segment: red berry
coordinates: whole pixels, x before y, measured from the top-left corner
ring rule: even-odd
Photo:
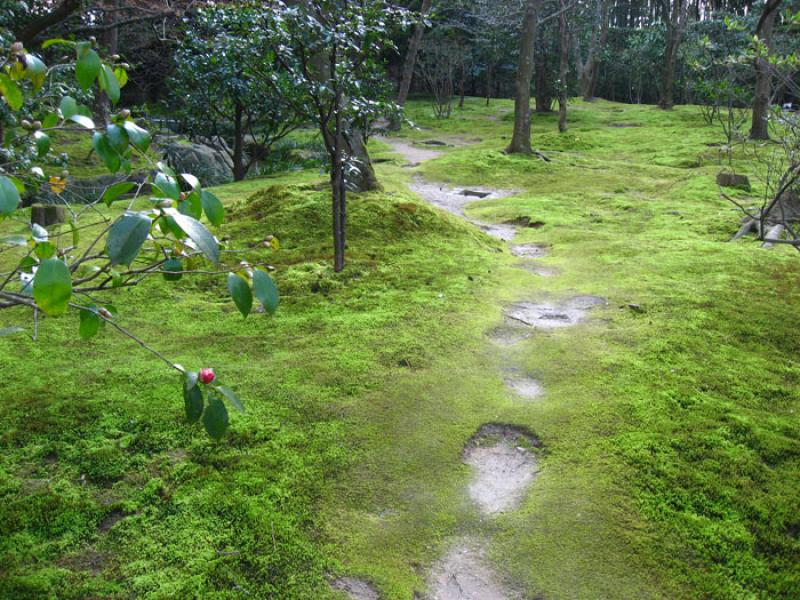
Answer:
[[[200,381],[204,384],[209,384],[214,381],[215,377],[215,373],[214,373],[213,369],[208,368],[204,368],[199,371],[199,377]]]

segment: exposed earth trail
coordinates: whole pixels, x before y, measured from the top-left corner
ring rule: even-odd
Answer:
[[[465,445],[461,460],[474,472],[466,493],[482,516],[481,523],[489,523],[493,517],[516,510],[538,474],[540,459],[536,454],[541,442],[523,428],[510,424],[486,423]],[[605,303],[604,299],[592,296],[578,296],[570,298],[539,300],[521,299],[504,309],[505,327],[487,332],[487,336],[495,343],[502,367],[503,381],[510,394],[521,402],[546,401],[546,392],[540,382],[524,374],[510,351],[515,345],[526,342],[535,331],[574,326],[586,319],[588,311]],[[492,533],[480,530],[468,532],[450,542],[449,549],[428,574],[426,600],[517,600],[523,596],[486,558],[486,545]],[[555,272],[536,261],[549,253],[547,247],[536,244],[513,245],[520,223],[489,223],[472,218],[464,211],[470,202],[513,197],[517,192],[483,187],[463,188],[427,181],[416,174],[409,188],[427,202],[466,220],[489,235],[509,244],[509,252],[523,260],[517,267],[538,276],[557,276]],[[436,158],[443,153],[393,138],[381,139],[408,162],[404,167],[415,168],[425,161]],[[366,582],[350,578],[334,581],[334,587],[345,592],[355,600],[369,600],[380,597],[376,590]]]

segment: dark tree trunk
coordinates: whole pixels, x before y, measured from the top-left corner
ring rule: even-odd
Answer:
[[[538,14],[541,0],[526,0],[525,8],[520,39],[520,52],[516,78],[515,109],[514,129],[511,143],[506,150],[507,153],[513,153],[532,154],[531,131],[530,89],[533,72],[534,56],[534,50],[538,26]]]
[[[755,62],[756,80],[752,114],[752,121],[750,133],[750,138],[756,140],[764,140],[769,139],[768,120],[768,114],[771,89],[771,77],[770,66],[766,57],[759,57]],[[775,19],[782,0],[771,0],[765,5],[756,30],[756,36],[764,42],[768,52],[771,48],[772,35]]]
[[[486,106],[489,106],[492,92],[493,74],[493,67],[490,62],[487,66],[486,84],[485,97],[485,102]]]
[[[535,81],[536,113],[546,113],[551,111],[551,99],[548,95],[547,90],[546,58],[542,44],[537,44],[535,51],[535,57],[534,61],[535,67]]]
[[[103,20],[104,25],[110,27],[104,30],[102,36],[102,44],[106,51],[111,55],[117,54],[118,50],[119,28],[114,26],[116,15],[114,12],[105,12]],[[110,122],[111,108],[111,104],[110,100],[105,92],[101,91],[97,96],[94,109],[96,120],[100,123],[106,124]],[[121,0],[114,0],[113,6],[118,9],[121,5]]]
[[[66,19],[80,8],[81,0],[63,0],[57,7],[41,16],[36,18],[16,33],[16,40],[22,42],[26,47],[30,45],[39,34],[56,25]]]
[[[688,0],[661,0],[667,26],[667,40],[664,55],[664,60],[659,102],[659,107],[666,110],[670,109],[674,106],[673,93],[674,75],[678,52],[687,23]]]
[[[582,59],[576,37],[575,47],[576,51],[576,67],[578,75],[579,90],[585,101],[589,101],[593,99],[599,71],[599,53],[606,43],[609,29],[609,0],[596,0],[595,13],[592,32],[585,61]]]
[[[420,12],[421,16],[420,20],[415,26],[414,31],[410,40],[404,63],[403,71],[397,98],[397,105],[404,106],[408,96],[413,78],[417,56],[422,38],[425,28],[424,18],[431,9],[432,0],[423,0]]]
[[[234,123],[233,156],[232,155],[233,169],[233,175],[234,181],[240,181],[244,179],[246,174],[246,167],[244,159],[244,135],[243,118],[244,112],[242,104],[238,100],[235,106]]]
[[[558,90],[559,114],[559,120],[558,124],[559,132],[565,132],[567,129],[566,116],[567,118],[567,99],[568,87],[567,82],[569,59],[569,30],[567,20],[567,0],[559,0],[559,7],[562,12],[559,16],[559,31],[560,53]]]
[[[466,68],[466,61],[462,59],[461,64],[461,71],[459,87],[459,93],[460,97],[459,102],[459,108],[463,109],[465,100],[465,90]]]

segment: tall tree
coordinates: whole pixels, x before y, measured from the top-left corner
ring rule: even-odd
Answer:
[[[764,52],[757,55],[755,61],[755,68],[756,76],[755,91],[752,109],[752,123],[749,138],[757,140],[765,140],[769,138],[767,111],[768,112],[771,89],[771,71],[768,59],[768,55],[772,44],[772,34],[779,7],[782,0],[768,0],[765,4],[756,28],[755,36],[763,45]]]
[[[559,0],[559,49],[560,55],[558,88],[559,120],[558,125],[559,131],[563,133],[567,130],[566,118],[567,114],[567,104],[568,86],[567,81],[569,62],[569,56],[570,34],[568,23],[568,7],[567,0]]]
[[[404,106],[409,93],[415,70],[417,56],[425,29],[426,25],[426,18],[431,9],[432,4],[432,0],[423,0],[420,12],[419,19],[415,25],[405,57],[402,75],[396,101],[398,106]]]
[[[582,59],[579,35],[575,37],[575,45],[576,67],[580,93],[585,101],[593,100],[599,74],[600,58],[601,53],[607,41],[609,29],[609,0],[594,0],[594,10],[591,22],[591,32],[586,57]]]
[[[674,106],[673,93],[673,87],[678,51],[688,23],[688,12],[689,0],[659,0],[666,28],[666,41],[663,59],[663,67],[659,103],[659,107],[666,110],[670,109]]]
[[[532,154],[531,139],[531,111],[530,106],[531,88],[531,80],[533,73],[535,44],[538,28],[539,12],[542,0],[527,0],[523,17],[520,39],[520,49],[516,80],[514,129],[512,139],[506,151],[508,153]]]

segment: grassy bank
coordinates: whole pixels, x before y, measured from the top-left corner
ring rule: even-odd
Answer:
[[[558,277],[540,279],[513,267],[517,262],[498,242],[416,200],[404,187],[412,173],[377,140],[371,143],[385,191],[351,198],[348,269],[336,276],[330,268],[329,201],[314,171],[220,187],[230,217],[222,232],[247,247],[274,233],[283,245],[273,256],[251,248],[250,259],[273,261],[283,297],[278,315],[241,320],[220,282],[160,282],[114,295],[124,323],[185,366],[212,366],[246,398],[249,414],[235,419],[230,434],[220,445],[183,423],[178,381],[159,364],[110,332],[91,342],[80,342],[75,318],[45,319],[36,343],[19,336],[1,338],[0,522],[3,526],[0,595],[11,597],[235,597],[320,598],[328,595],[326,576],[345,572],[372,580],[387,598],[410,599],[451,539],[480,520],[463,493],[470,474],[459,458],[464,442],[486,421],[526,426],[542,440],[542,471],[520,511],[495,520],[491,559],[529,595],[550,598],[790,598],[798,587],[800,438],[797,385],[798,258],[786,250],[764,251],[751,242],[726,243],[738,225],[737,212],[717,195],[714,144],[720,136],[690,107],[667,112],[600,102],[573,106],[569,133],[558,136],[554,116],[534,117],[535,144],[552,162],[502,155],[510,134],[509,103],[472,101],[447,123],[431,119],[428,105],[413,102],[410,116],[427,130],[403,135],[455,143],[420,169],[426,177],[447,182],[518,189],[517,197],[471,204],[469,214],[489,222],[526,216],[544,225],[522,231],[518,240],[547,243]],[[503,302],[593,293],[610,301],[583,326],[531,337],[512,352],[547,389],[542,402],[521,404],[502,387],[503,357],[484,335],[500,322]],[[0,327],[18,323],[23,314],[0,313]]]

